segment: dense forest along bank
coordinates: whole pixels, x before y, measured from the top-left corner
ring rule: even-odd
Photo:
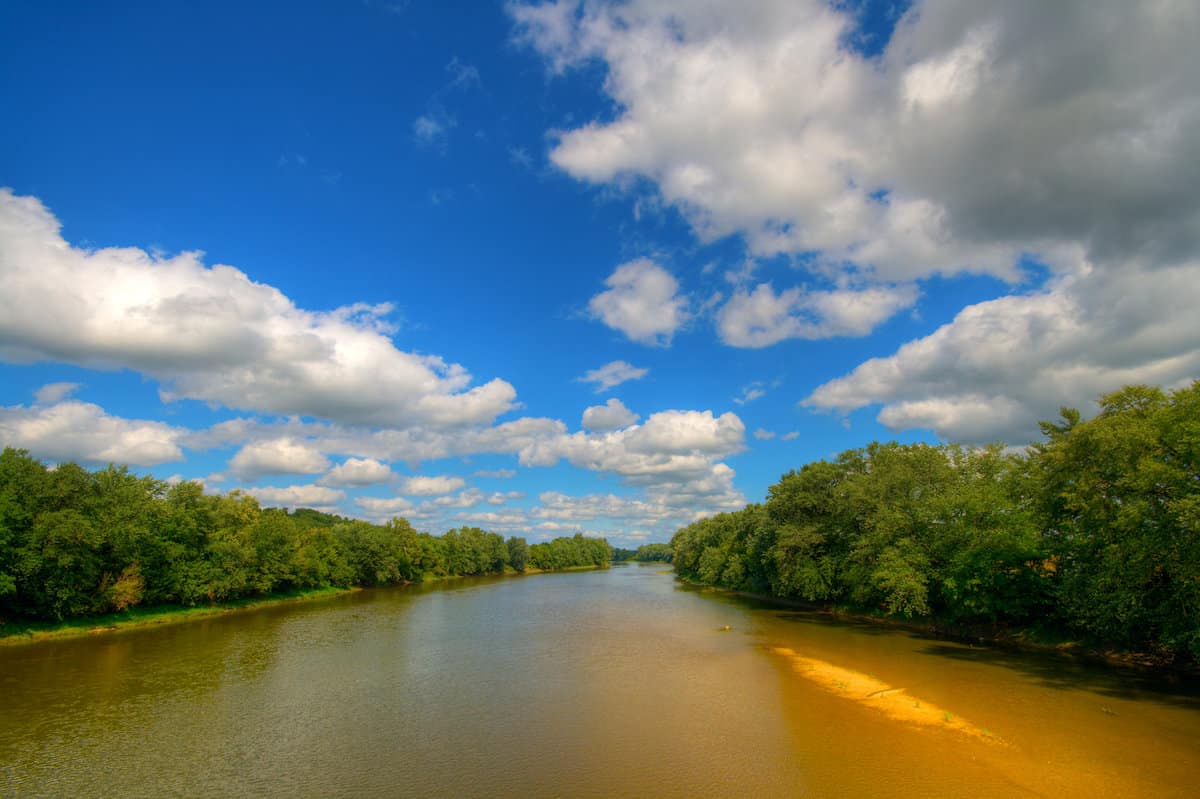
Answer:
[[[1063,407],[1059,423],[1041,422],[1046,441],[1022,451],[954,445],[875,443],[791,470],[768,489],[766,502],[699,520],[675,532],[669,549],[677,573],[694,582],[792,600],[849,607],[872,615],[929,620],[949,629],[998,631],[1039,640],[1069,641],[1154,662],[1191,666],[1200,661],[1200,435],[1200,383],[1168,393],[1149,386],[1130,386],[1099,398],[1100,413],[1085,422],[1078,411]]]
[[[683,585],[658,562],[519,579],[475,577],[441,583],[368,589],[341,596],[105,636],[0,648],[0,796],[564,796],[1015,797],[1190,797],[1200,765],[1200,693],[1194,683],[928,639],[911,632],[849,622]]]

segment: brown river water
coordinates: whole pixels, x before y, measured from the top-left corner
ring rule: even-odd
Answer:
[[[962,645],[868,624],[855,624],[680,585],[660,564],[629,564],[602,571],[475,580],[371,591],[152,628],[0,648],[0,797],[793,797],[1200,797],[1200,686],[1191,680],[1126,672],[1043,656]]]

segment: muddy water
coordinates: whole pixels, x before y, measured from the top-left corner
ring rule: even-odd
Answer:
[[[509,796],[1116,797],[1195,796],[1200,779],[1200,690],[1196,685],[926,639],[904,632],[846,623],[680,586],[660,565],[629,565],[605,571],[478,581],[379,591],[93,638],[0,648],[0,796]]]

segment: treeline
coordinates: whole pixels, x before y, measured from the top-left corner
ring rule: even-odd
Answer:
[[[623,549],[617,548],[613,550],[613,561],[662,562],[670,562],[672,558],[672,552],[669,545],[664,543],[654,543],[640,546],[636,549]]]
[[[380,526],[302,508],[293,512],[261,507],[253,497],[238,492],[208,496],[196,482],[169,484],[113,466],[91,472],[71,462],[49,469],[23,451],[7,448],[0,455],[0,619],[61,619],[118,611],[136,605],[193,605],[302,589],[386,585],[420,581],[428,576],[477,575],[606,565],[612,553],[606,540],[579,535],[531,545],[519,537],[508,538],[470,526],[452,530],[439,537],[417,531],[401,517]]]
[[[612,549],[606,539],[590,537],[576,534],[571,537],[560,537],[547,542],[534,544],[528,547],[528,565],[536,569],[545,570],[559,570],[582,567],[605,566],[612,560]]]
[[[1076,410],[1063,408],[1061,421],[1042,424],[1045,441],[1023,453],[1007,453],[998,446],[983,449],[889,443],[843,452],[835,460],[810,463],[769,488],[766,503],[705,519],[679,530],[672,539],[675,569],[688,579],[735,589],[911,617],[920,616],[956,623],[1051,629],[1084,636],[1098,644],[1200,660],[1200,384],[1167,394],[1156,388],[1132,386],[1102,397],[1100,415],[1084,422]]]

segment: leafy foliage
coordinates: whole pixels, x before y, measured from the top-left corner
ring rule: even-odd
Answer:
[[[172,485],[113,466],[93,472],[67,462],[51,470],[22,451],[9,448],[0,453],[0,619],[60,619],[124,610],[137,605],[170,604],[190,605],[309,588],[388,585],[421,581],[425,576],[500,574],[533,566],[541,570],[607,565],[612,553],[606,540],[576,536],[530,546],[520,537],[509,538],[468,526],[437,537],[417,531],[402,517],[377,525],[307,509],[264,509],[247,494],[208,495],[199,483],[183,482]]]
[[[1047,441],[1023,453],[1008,453],[998,446],[972,450],[955,445],[874,444],[788,473],[769,489],[767,503],[703,519],[678,531],[671,541],[676,569],[684,576],[708,584],[817,602],[838,601],[881,613],[1008,625],[1053,624],[1107,644],[1200,658],[1200,384],[1168,394],[1156,388],[1132,386],[1102,397],[1098,416],[1085,422],[1077,410],[1063,408],[1061,421],[1041,423]]]

